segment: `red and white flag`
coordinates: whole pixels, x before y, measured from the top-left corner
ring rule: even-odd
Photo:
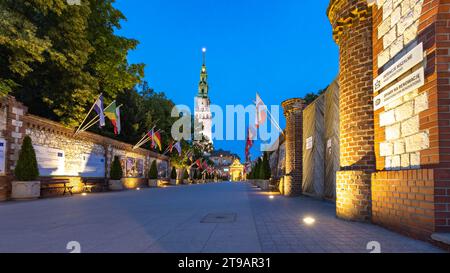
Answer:
[[[267,121],[267,107],[262,100],[258,93],[256,95],[256,99],[255,103],[256,107],[256,117],[255,126],[257,129]]]

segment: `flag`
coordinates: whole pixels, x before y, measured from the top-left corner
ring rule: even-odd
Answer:
[[[153,142],[154,143],[158,146],[160,151],[162,151],[161,136],[159,132],[156,132],[154,133],[152,138]],[[154,148],[154,145],[153,146]]]
[[[117,116],[116,124],[117,134],[120,134],[121,132],[121,128],[120,107],[117,107],[116,110],[116,118]]]
[[[202,166],[201,159],[198,159],[195,163],[198,167],[198,168],[202,169]]]
[[[208,165],[206,159],[203,163],[203,164],[202,168],[206,170],[207,170],[209,166]]]
[[[254,132],[251,130],[254,130],[253,127],[249,127],[248,129],[246,145],[245,152],[246,160],[249,161],[250,157],[250,149],[252,148],[253,144],[253,140]]]
[[[105,116],[109,118],[114,127],[114,132],[116,135],[120,134],[121,127],[120,118],[120,111],[119,111],[115,101],[111,104],[111,105],[107,107],[104,111]]]
[[[98,115],[100,120],[99,121],[99,126],[101,127],[105,126],[105,119],[104,108],[103,95],[100,95],[100,96],[97,100],[94,105],[94,109],[95,111]]]
[[[182,149],[181,144],[182,143],[178,142],[171,148],[175,148],[178,152],[178,153],[180,157],[182,153]]]
[[[256,119],[255,124],[256,128],[258,128],[266,122],[267,118],[267,108],[266,106],[260,97],[259,94],[256,94],[256,103],[255,101],[256,107]]]

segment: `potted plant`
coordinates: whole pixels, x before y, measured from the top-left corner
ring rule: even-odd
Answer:
[[[182,183],[187,184],[189,181],[189,174],[186,168],[183,173],[183,179],[181,184],[184,184]]]
[[[35,199],[40,197],[40,183],[37,179],[39,176],[39,172],[37,163],[36,156],[32,143],[30,136],[25,136],[22,145],[19,155],[19,160],[18,158],[17,164],[14,170],[15,178],[18,180],[12,182],[12,193],[11,197],[15,200],[20,200]]]
[[[109,185],[109,189],[113,191],[119,191],[124,189],[123,183],[122,181],[123,173],[119,158],[118,156],[115,156],[111,167],[110,174]]]
[[[172,185],[176,185],[177,177],[177,172],[175,167],[172,167],[171,175],[170,178],[171,178],[170,180],[170,184]]]
[[[158,180],[157,182],[158,176],[158,172],[156,162],[156,160],[154,160],[151,164],[151,166],[148,174],[149,184],[150,187],[157,187],[158,185]]]

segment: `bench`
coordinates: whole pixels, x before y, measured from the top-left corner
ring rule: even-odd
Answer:
[[[87,178],[85,179],[83,179],[82,183],[84,184],[83,188],[83,192],[88,192],[92,193],[92,190],[95,189],[101,189],[101,191],[105,190],[105,188],[107,188],[106,180],[105,179]]]
[[[41,191],[50,190],[54,190],[63,189],[63,196],[67,194],[68,193],[70,193],[70,195],[73,195],[72,189],[73,191],[74,186],[68,186],[70,183],[69,179],[57,179],[53,180],[41,181]]]

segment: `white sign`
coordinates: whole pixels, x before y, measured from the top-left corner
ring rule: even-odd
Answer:
[[[424,85],[424,71],[423,67],[422,67],[391,87],[382,92],[381,94],[375,97],[374,102],[374,109],[375,111],[383,107],[391,102],[416,89]]]
[[[311,150],[313,146],[313,137],[309,137],[308,139],[307,137],[306,144],[306,148],[307,150]]]
[[[374,92],[377,92],[390,83],[396,79],[407,71],[412,68],[419,63],[423,61],[424,56],[423,51],[423,45],[424,44],[420,43],[394,64],[381,74],[375,79],[373,84],[374,88]]]
[[[82,177],[104,177],[105,175],[105,157],[102,155],[88,154],[85,154],[81,155],[81,160],[79,174]]]
[[[65,155],[63,150],[57,149],[36,145],[34,145],[39,171],[40,176],[52,176],[65,175]]]
[[[6,141],[4,139],[0,139],[0,174],[3,175],[5,174],[5,155]]]

